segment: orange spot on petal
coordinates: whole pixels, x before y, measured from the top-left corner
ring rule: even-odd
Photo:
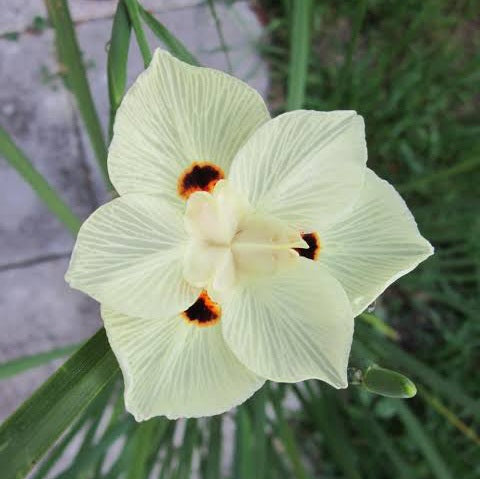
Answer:
[[[179,178],[177,188],[179,194],[182,198],[187,199],[193,193],[197,191],[204,191],[211,192],[218,181],[224,178],[224,173],[221,168],[214,164],[207,162],[194,162],[191,166],[182,173]]]
[[[194,304],[182,313],[183,318],[190,324],[201,327],[213,326],[219,322],[221,315],[221,309],[220,305],[211,299],[205,290],[203,290]]]
[[[299,255],[308,259],[317,260],[319,255],[320,249],[320,240],[318,235],[315,231],[311,233],[302,233],[302,239],[308,244],[308,248],[295,248]]]

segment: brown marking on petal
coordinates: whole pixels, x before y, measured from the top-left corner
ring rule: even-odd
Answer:
[[[214,164],[207,162],[194,162],[191,166],[182,173],[179,178],[177,188],[179,194],[182,198],[187,199],[193,193],[197,191],[204,191],[211,192],[218,181],[224,178],[224,173],[221,168]]]
[[[183,318],[190,324],[200,327],[206,327],[215,325],[219,322],[221,315],[221,309],[218,303],[215,302],[210,298],[205,290],[203,290],[194,304],[182,313]]]
[[[320,240],[318,234],[315,232],[311,233],[302,233],[301,235],[303,240],[308,244],[308,248],[293,248],[298,252],[300,256],[313,260],[317,260],[319,255],[320,249]]]

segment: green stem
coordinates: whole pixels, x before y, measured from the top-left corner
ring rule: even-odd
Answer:
[[[39,172],[34,167],[25,155],[15,144],[5,130],[0,127],[0,155],[4,157],[8,162],[30,185],[39,197],[46,205],[69,230],[75,237],[78,232],[81,225],[81,221],[62,200]]]
[[[177,38],[161,23],[151,14],[140,5],[139,6],[140,15],[151,30],[178,59],[195,66],[201,66],[200,63],[178,38]]]
[[[302,108],[304,103],[307,78],[311,31],[311,19],[313,0],[303,0],[301,1],[294,1],[291,3],[292,13],[292,27],[290,41],[290,57],[288,79],[288,86],[286,107],[288,111]]]
[[[224,53],[227,64],[228,70],[229,73],[233,73],[233,68],[230,57],[228,49],[223,32],[220,20],[217,13],[214,0],[208,0],[208,3],[210,11],[214,20],[215,25],[219,39],[221,48]]]
[[[132,24],[144,63],[146,69],[151,62],[152,56],[149,45],[146,39],[145,35],[140,19],[140,8],[137,0],[124,0],[127,8],[131,23]]]

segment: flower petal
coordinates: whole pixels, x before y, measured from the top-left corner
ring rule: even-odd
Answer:
[[[340,221],[324,232],[320,231],[321,247],[319,257],[319,263],[326,266],[332,275],[337,278],[345,289],[350,300],[354,314],[358,315],[386,289],[391,283],[411,270],[433,253],[433,248],[419,232],[416,223],[405,202],[391,185],[367,168],[364,187],[358,201],[351,212]]]
[[[170,315],[185,309],[194,302],[200,290],[189,285],[183,278],[183,257],[186,241],[182,215],[179,211],[160,198],[147,195],[129,195],[114,200],[95,211],[81,227],[72,256],[66,279],[72,287],[82,290],[100,302],[126,314],[148,317],[159,314]]]
[[[367,156],[363,119],[353,111],[316,112],[312,111],[295,111],[281,115],[266,123],[256,131],[239,152],[232,164],[229,179],[236,188],[245,195],[253,206],[267,214],[273,214],[298,230],[315,231],[330,224],[354,203],[361,190]]]
[[[206,68],[193,67],[176,59],[165,51],[157,50],[149,67],[140,75],[123,100],[116,117],[113,139],[109,150],[108,167],[111,180],[120,194],[133,193],[147,193],[166,196],[177,202],[182,201],[177,192],[177,183],[182,172],[190,167],[193,162],[209,162],[220,167],[226,173],[235,154],[245,141],[259,126],[270,118],[267,108],[259,94],[243,82],[222,72]]]
[[[295,382],[310,378],[319,378],[338,388],[347,387],[346,373],[353,332],[353,317],[346,294],[337,281],[311,261],[301,258],[296,266],[290,270],[274,276],[253,281],[234,291],[223,306],[222,330],[227,343],[243,364],[259,375],[271,380],[285,382]]]
[[[138,421],[148,419],[154,416],[165,415],[172,420],[181,417],[198,417],[219,414],[243,402],[262,386],[264,380],[258,377],[242,365],[227,346],[222,335],[220,324],[204,328],[189,324],[181,317],[147,319],[130,317],[102,307],[102,314],[110,344],[118,360],[124,376],[125,384],[125,399],[126,407]]]

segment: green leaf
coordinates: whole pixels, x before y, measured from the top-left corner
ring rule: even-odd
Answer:
[[[206,452],[205,463],[205,468],[204,479],[221,479],[221,472],[222,442],[222,417],[220,414],[209,419],[209,431],[208,448]]]
[[[177,38],[161,23],[151,14],[140,5],[139,7],[142,18],[155,35],[162,41],[172,54],[174,54],[178,59],[195,66],[200,66],[200,63],[178,38]]]
[[[278,435],[284,446],[287,454],[292,464],[296,479],[305,479],[308,477],[305,470],[302,460],[297,442],[291,428],[285,419],[283,407],[280,397],[280,390],[275,390],[271,387],[269,387],[269,396],[271,399],[275,413],[277,430],[278,430]]]
[[[153,440],[156,434],[159,425],[162,424],[158,419],[151,419],[151,420],[138,424],[133,435],[129,439],[130,443],[128,452],[129,458],[127,465],[126,479],[135,479],[148,477],[147,470],[150,457],[156,452],[156,445]]]
[[[406,462],[389,436],[375,420],[367,414],[365,414],[365,427],[375,435],[377,439],[378,446],[384,450],[391,463],[397,471],[398,475],[394,476],[399,479],[411,479],[415,477],[415,474],[410,465]],[[389,473],[391,475],[390,467],[388,467]]]
[[[25,476],[48,449],[74,420],[104,389],[119,373],[118,364],[108,343],[103,327],[61,367],[26,401],[0,426],[0,469],[2,473],[2,479],[18,479]]]
[[[58,58],[62,72],[77,101],[77,105],[83,120],[98,163],[106,183],[110,186],[107,169],[107,149],[98,115],[93,100],[86,74],[85,68],[67,3],[65,0],[45,0],[51,22],[55,31]]]
[[[193,451],[196,444],[199,432],[196,418],[189,418],[187,421],[181,447],[177,466],[177,470],[173,477],[176,479],[187,479],[191,478],[192,470],[192,463]]]
[[[216,10],[215,1],[213,0],[208,0],[209,9],[214,20],[217,33],[219,38],[220,44],[221,49],[224,53],[229,73],[231,74],[233,72],[233,68],[229,54],[228,47],[226,43],[222,27],[221,22]]]
[[[116,112],[121,102],[125,92],[127,76],[128,56],[131,32],[131,25],[128,12],[123,1],[119,1],[113,21],[107,60],[108,89],[109,93],[110,107],[109,137],[113,136],[113,126]]]
[[[81,221],[62,200],[44,178],[34,167],[22,151],[18,148],[4,129],[0,127],[0,155],[4,157],[8,162],[30,185],[44,203],[69,230],[74,235],[76,235],[81,225]]]
[[[290,111],[302,108],[304,103],[307,80],[307,73],[310,47],[311,27],[313,0],[303,0],[301,1],[291,1],[292,17],[290,39],[290,56],[288,76],[286,109]]]
[[[345,478],[352,479],[360,479],[361,477],[357,467],[358,459],[356,452],[349,440],[349,436],[337,406],[338,399],[330,389],[326,386],[321,388],[321,395],[317,390],[313,388],[311,382],[305,382],[305,387],[308,392],[308,396],[295,384],[294,390],[302,403],[325,438],[325,443],[338,467],[343,473]]]
[[[437,448],[434,443],[418,420],[413,414],[408,406],[402,401],[395,402],[397,411],[401,419],[408,431],[412,441],[416,443],[431,467],[435,478],[442,479],[453,479],[448,467]]]
[[[234,468],[233,475],[233,479],[249,479],[254,477],[253,450],[253,438],[251,421],[246,406],[241,406],[236,410],[235,421],[236,428],[235,433]]]
[[[10,377],[25,371],[39,366],[54,360],[71,354],[79,348],[80,344],[75,344],[73,345],[67,346],[36,354],[19,358],[0,364],[0,380]]]
[[[266,474],[267,456],[267,443],[266,420],[266,409],[267,391],[265,386],[256,392],[253,398],[253,408],[254,428],[255,448],[254,452],[255,462],[255,470],[256,478],[260,479],[264,478]]]
[[[141,24],[139,10],[140,8],[137,0],[123,0],[127,8],[129,17],[134,30],[144,63],[145,69],[150,64],[152,57],[149,45],[144,33],[143,28]]]

